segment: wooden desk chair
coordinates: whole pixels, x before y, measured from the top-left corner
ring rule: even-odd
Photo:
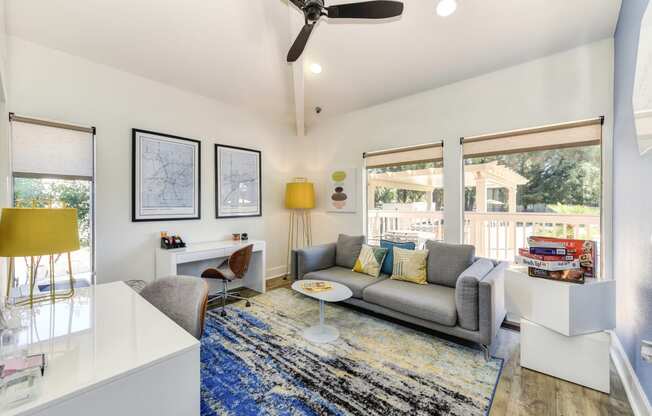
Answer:
[[[206,269],[201,275],[202,278],[217,279],[221,280],[223,284],[221,292],[209,296],[209,302],[218,299],[222,299],[222,304],[221,315],[226,316],[225,306],[227,299],[245,300],[247,308],[251,306],[251,302],[248,298],[241,297],[239,292],[228,293],[228,283],[238,279],[242,279],[247,272],[251,259],[253,251],[253,245],[248,245],[241,248],[236,251],[216,269],[212,268]]]

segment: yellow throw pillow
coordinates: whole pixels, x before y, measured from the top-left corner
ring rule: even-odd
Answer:
[[[386,248],[374,247],[364,244],[362,248],[359,256],[355,263],[354,267],[352,271],[367,274],[373,277],[379,277],[381,266],[388,251]]]
[[[423,285],[427,284],[426,262],[428,254],[428,250],[410,250],[393,247],[393,257],[394,255],[393,272],[390,279],[406,281]]]

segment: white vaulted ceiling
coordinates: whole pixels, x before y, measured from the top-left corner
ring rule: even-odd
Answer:
[[[7,0],[7,25],[9,34],[206,96],[254,110],[272,113],[276,116],[291,116],[291,75],[285,60],[286,47],[290,41],[288,4],[280,0]]]
[[[226,102],[289,121],[295,115],[293,71],[285,61],[287,51],[296,34],[291,28],[300,18],[300,12],[283,0],[7,0],[7,21],[9,34]],[[319,62],[324,69],[320,75],[305,72],[305,105],[308,124],[316,122],[315,117],[327,117],[380,103],[613,36],[621,0],[460,0],[457,12],[446,19],[435,14],[436,0],[404,0],[406,13],[400,18],[383,23],[321,21],[316,28],[304,54],[304,63]],[[317,104],[325,109],[320,116],[311,111]],[[330,4],[349,2],[333,0]]]

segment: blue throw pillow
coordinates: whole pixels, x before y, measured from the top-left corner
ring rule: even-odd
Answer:
[[[396,242],[385,240],[381,240],[379,245],[383,248],[387,248],[388,250],[382,265],[381,270],[381,274],[391,275],[393,271],[393,247],[403,248],[401,249],[415,250],[417,245],[413,242]]]

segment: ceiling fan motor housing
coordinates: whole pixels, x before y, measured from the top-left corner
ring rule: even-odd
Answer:
[[[322,14],[322,10],[324,9],[324,4],[323,0],[308,0],[305,4],[304,11],[306,18],[310,21],[316,21],[320,18]]]

